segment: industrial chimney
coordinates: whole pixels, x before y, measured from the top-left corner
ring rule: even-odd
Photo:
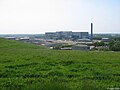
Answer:
[[[91,23],[91,36],[90,37],[92,41],[93,39],[93,23]]]

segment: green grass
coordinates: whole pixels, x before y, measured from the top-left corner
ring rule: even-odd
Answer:
[[[48,50],[46,47],[37,46],[20,42],[7,40],[3,39],[0,39],[0,90],[52,90],[105,90],[108,88],[119,88],[120,86],[120,52],[97,52],[91,51],[93,52],[71,51]]]
[[[43,46],[39,47],[41,46],[37,46],[33,44],[26,43],[20,42],[13,40],[9,40],[2,38],[0,38],[0,49],[27,49],[25,48],[30,49],[47,49],[47,48]]]

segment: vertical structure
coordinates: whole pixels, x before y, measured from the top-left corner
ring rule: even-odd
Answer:
[[[91,37],[90,37],[92,41],[93,39],[93,23],[91,23]]]

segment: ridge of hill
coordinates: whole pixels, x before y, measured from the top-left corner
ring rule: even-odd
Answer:
[[[33,44],[21,42],[20,41],[10,40],[4,38],[0,38],[0,49],[4,49],[2,48],[6,49],[4,48],[8,49],[6,48],[13,49],[47,49],[47,47],[43,46],[38,46]]]

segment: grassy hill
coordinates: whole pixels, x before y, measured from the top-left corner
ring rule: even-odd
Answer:
[[[6,48],[11,49],[48,49],[46,47],[42,46],[37,46],[33,44],[26,43],[18,41],[5,39],[4,38],[0,38],[0,49],[6,49],[4,48],[8,49]]]
[[[39,47],[34,45],[22,43],[22,42],[13,41],[2,39],[0,39],[0,89],[7,90],[105,90],[108,88],[119,88],[120,86],[120,52],[95,52],[69,51],[64,51],[49,50],[43,47]]]

